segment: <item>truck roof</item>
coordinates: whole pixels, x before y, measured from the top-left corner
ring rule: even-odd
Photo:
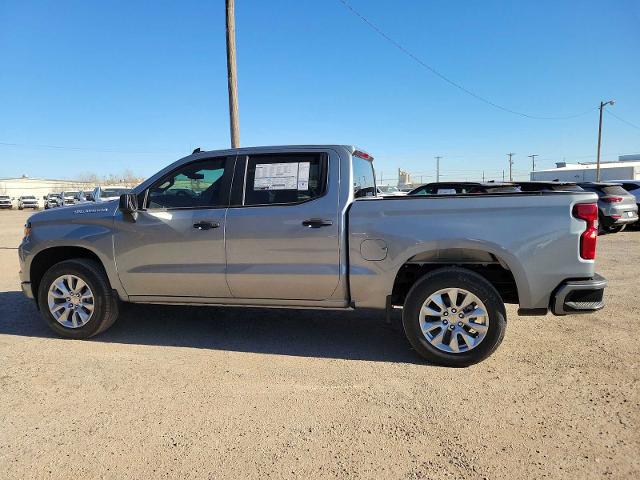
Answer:
[[[234,148],[215,150],[204,150],[196,151],[200,149],[195,149],[193,155],[201,155],[214,153],[219,154],[239,154],[262,153],[263,151],[282,150],[292,150],[314,148],[342,148],[346,149],[352,153],[357,150],[364,151],[352,145],[336,144],[301,144],[299,145],[288,145],[258,146]]]

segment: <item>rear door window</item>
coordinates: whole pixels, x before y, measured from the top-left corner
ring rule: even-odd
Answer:
[[[296,153],[284,154],[267,154],[249,155],[245,179],[244,198],[244,206],[298,204],[318,198],[324,195],[326,189],[328,168],[327,155],[323,153]]]

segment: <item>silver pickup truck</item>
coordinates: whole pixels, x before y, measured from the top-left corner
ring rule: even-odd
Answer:
[[[34,298],[47,324],[62,337],[86,338],[107,330],[117,318],[119,302],[330,309],[362,309],[391,318],[392,309],[402,308],[403,328],[414,350],[431,362],[451,366],[467,366],[488,357],[502,341],[506,327],[505,303],[519,303],[519,315],[565,314],[595,311],[603,307],[605,280],[594,272],[598,212],[595,193],[568,191],[378,197],[372,156],[351,146],[327,145],[247,148],[205,152],[198,151],[166,167],[118,200],[96,204],[81,204],[37,213],[29,218],[19,250],[22,288],[27,297]]]

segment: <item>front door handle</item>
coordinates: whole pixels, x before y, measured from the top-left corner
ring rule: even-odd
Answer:
[[[217,222],[205,221],[201,221],[196,223],[195,224],[194,222],[193,227],[199,230],[207,230],[217,228],[221,225]]]
[[[309,228],[321,228],[319,227],[329,226],[333,225],[333,221],[325,219],[312,218],[312,219],[303,220],[302,225]]]

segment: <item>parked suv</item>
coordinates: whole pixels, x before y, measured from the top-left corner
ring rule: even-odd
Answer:
[[[505,193],[518,191],[518,188],[512,183],[482,182],[434,182],[422,185],[410,191],[407,195],[413,196],[430,195],[474,194],[485,193]]]
[[[3,209],[12,209],[13,207],[12,201],[10,196],[4,195],[0,195],[0,208]]]
[[[113,187],[106,186],[106,187],[99,186],[94,189],[92,193],[93,201],[98,202],[102,202],[114,200],[119,199],[121,195],[130,192],[131,190],[127,188],[115,186]]]
[[[32,195],[28,195],[26,196],[20,196],[18,200],[18,210],[22,210],[26,208],[39,209],[39,205],[38,201],[36,197]]]
[[[45,198],[45,203],[44,208],[47,209],[58,207],[62,205],[62,201],[60,195],[58,194],[48,194]]]
[[[63,191],[60,195],[62,202],[61,206],[65,206],[72,205],[86,201],[83,192],[79,191]]]
[[[519,187],[520,191],[527,192],[559,191],[583,191],[583,189],[574,182],[548,181],[522,181],[513,183]]]
[[[618,232],[623,230],[627,225],[638,221],[638,207],[635,197],[624,189],[620,183],[604,182],[587,182],[578,184],[586,191],[593,192],[598,195],[599,224],[602,232]]]

